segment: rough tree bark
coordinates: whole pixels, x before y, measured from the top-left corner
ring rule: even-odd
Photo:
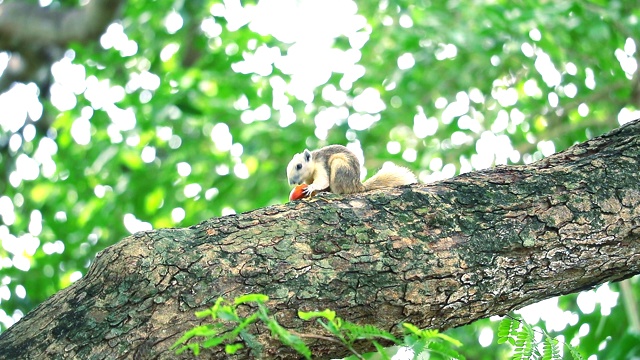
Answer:
[[[496,314],[503,314],[542,299],[586,289],[604,282],[622,280],[640,272],[640,122],[635,122],[528,166],[497,167],[432,184],[403,187],[350,196],[331,196],[259,209],[245,214],[211,219],[186,229],[164,229],[134,234],[100,253],[84,278],[50,298],[0,336],[1,358],[10,359],[81,358],[85,359],[146,358],[177,358],[168,348],[185,331],[198,323],[192,313],[211,305],[219,295],[229,298],[249,293],[263,293],[270,296],[269,306],[283,325],[301,332],[322,332],[312,323],[296,319],[296,310],[335,309],[341,317],[390,329],[404,320],[422,327],[446,329]],[[265,329],[255,328],[265,347],[264,358],[298,358],[295,354],[270,339]],[[318,358],[344,355],[330,343],[316,342],[310,345]],[[225,358],[220,350],[212,350],[207,357]]]

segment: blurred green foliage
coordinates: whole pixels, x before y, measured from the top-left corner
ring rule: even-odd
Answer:
[[[0,126],[0,206],[3,214],[13,212],[14,220],[4,215],[0,226],[0,330],[85,272],[96,253],[138,229],[189,226],[211,217],[287,202],[286,164],[294,153],[334,143],[360,147],[370,173],[388,160],[413,168],[422,181],[432,181],[497,164],[528,163],[619,126],[638,114],[637,42],[640,37],[639,10],[635,1],[435,1],[315,2],[301,1],[246,3],[203,0],[125,0],[121,16],[98,42],[71,46],[60,63],[79,66],[55,76],[58,92],[72,93],[71,107],[49,95],[39,97],[45,109],[41,118],[33,114],[18,131]],[[562,308],[579,315],[579,322],[565,329],[566,339],[573,339],[582,323],[591,325],[585,338],[587,354],[613,352],[616,348],[638,353],[637,336],[631,334],[625,306],[619,301],[607,317],[597,312],[583,314],[572,295],[559,302]],[[452,331],[464,342],[468,359],[493,359],[509,350],[504,348],[482,348],[477,341],[480,329],[498,325],[485,321]],[[40,172],[34,180],[19,179],[21,155],[37,160]],[[53,139],[55,171],[46,172],[37,150],[50,145]],[[25,134],[30,123],[47,122],[34,136]],[[65,90],[74,76],[81,78],[79,90]],[[78,6],[75,1],[53,1],[51,6]]]

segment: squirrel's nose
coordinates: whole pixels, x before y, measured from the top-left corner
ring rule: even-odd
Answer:
[[[289,184],[292,185],[297,185],[301,183],[300,178],[299,176],[295,175],[294,176],[288,177]]]

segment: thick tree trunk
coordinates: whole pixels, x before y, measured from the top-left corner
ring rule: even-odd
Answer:
[[[272,299],[267,303],[282,324],[299,332],[321,332],[314,323],[296,319],[296,310],[335,309],[341,317],[360,323],[370,323],[388,329],[405,320],[421,327],[446,329],[496,314],[502,314],[548,297],[575,292],[608,281],[622,280],[640,272],[640,122],[636,122],[528,166],[510,166],[466,174],[438,183],[390,189],[352,196],[330,196],[264,208],[240,215],[212,219],[186,229],[164,229],[134,234],[100,253],[84,278],[49,299],[0,336],[1,359],[81,358],[86,359],[145,358],[177,358],[169,348],[182,333],[198,323],[193,313],[211,305],[219,295],[229,298],[249,293],[265,293]],[[295,358],[299,357],[268,338],[266,329],[256,328],[265,347],[264,358]],[[345,354],[330,343],[317,342],[311,345],[318,359]],[[211,350],[206,357],[225,358],[221,350]]]

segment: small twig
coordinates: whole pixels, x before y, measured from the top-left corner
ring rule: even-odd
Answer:
[[[295,331],[291,330],[287,330],[292,334],[302,338],[308,338],[324,340],[329,341],[335,343],[343,343],[338,340],[334,338],[320,335],[310,334],[299,333]]]
[[[287,330],[292,334],[295,335],[301,338],[307,338],[325,340],[334,343],[343,345],[349,350],[359,359],[364,360],[364,357],[359,353],[351,346],[339,340],[332,337],[329,337],[321,335],[309,334],[299,333],[295,331],[291,330]]]

